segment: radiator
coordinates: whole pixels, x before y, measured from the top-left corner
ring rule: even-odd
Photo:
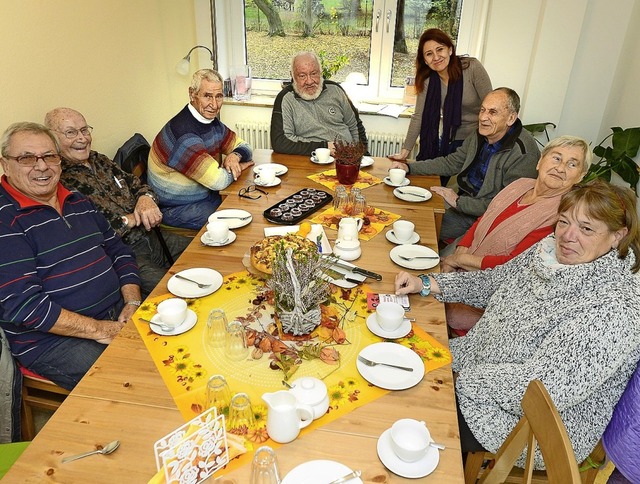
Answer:
[[[250,145],[253,149],[271,149],[270,140],[270,122],[258,122],[248,121],[236,123],[235,128],[236,134]],[[385,157],[391,154],[400,152],[405,135],[396,134],[371,132],[367,134],[369,145],[369,151],[371,156],[380,157]],[[416,147],[408,157],[415,159],[417,152]]]

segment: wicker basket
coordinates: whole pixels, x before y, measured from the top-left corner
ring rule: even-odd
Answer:
[[[310,333],[317,328],[321,321],[321,311],[319,306],[303,314],[300,310],[284,311],[277,311],[276,315],[281,323],[283,332],[296,336],[305,335]]]

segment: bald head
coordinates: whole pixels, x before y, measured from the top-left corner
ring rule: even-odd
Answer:
[[[83,115],[79,112],[70,108],[60,107],[49,111],[45,117],[45,124],[54,134],[58,140],[62,156],[66,159],[72,162],[86,162],[90,156],[92,138],[90,132],[92,128],[88,125]]]

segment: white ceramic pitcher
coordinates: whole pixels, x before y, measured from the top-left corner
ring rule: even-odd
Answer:
[[[286,390],[283,390],[272,393],[266,393],[261,396],[268,406],[267,421],[266,427],[270,438],[279,443],[287,443],[293,441],[298,435],[301,429],[312,423],[314,415],[312,407],[305,404],[298,403],[295,395]]]
[[[345,217],[340,220],[338,228],[338,239],[354,240],[358,240],[358,233],[362,227],[363,223],[363,219],[357,218]]]

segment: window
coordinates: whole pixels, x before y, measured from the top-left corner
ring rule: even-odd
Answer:
[[[477,4],[487,0],[244,0],[216,0],[216,22],[219,69],[223,75],[232,64],[247,63],[252,67],[255,92],[279,92],[282,81],[290,78],[290,59],[297,51],[312,50],[324,58],[323,67],[329,71],[334,81],[343,82],[350,73],[362,73],[365,77],[359,81],[358,91],[360,99],[401,99],[405,78],[413,75],[415,59],[419,37],[426,28],[437,27],[444,30],[460,43],[467,34],[464,25],[473,25],[472,21],[462,22],[464,15],[477,10]],[[459,49],[459,53],[466,53],[470,51]]]

